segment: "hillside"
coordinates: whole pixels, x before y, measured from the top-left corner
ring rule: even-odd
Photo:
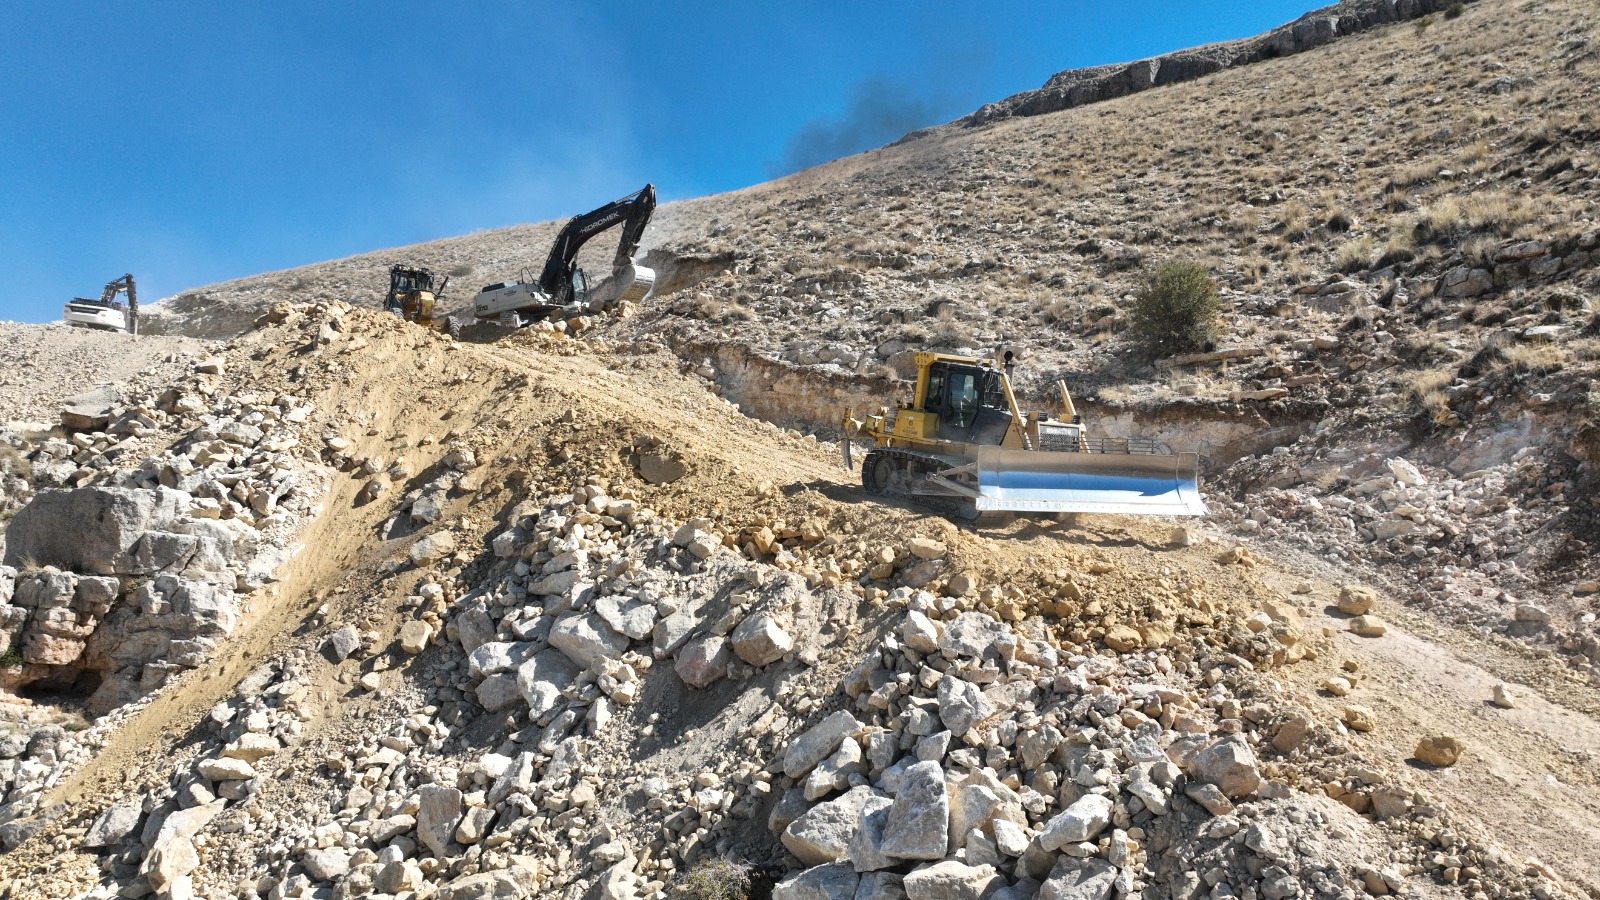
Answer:
[[[747,863],[754,895],[786,900],[1267,897],[1600,897],[1600,640],[1592,378],[1600,352],[1600,161],[1594,152],[1600,6],[1482,1],[1399,23],[1370,22],[1272,54],[1273,35],[1173,56],[1231,62],[1149,89],[1067,103],[1107,72],[1061,73],[1043,88],[887,147],[745,190],[661,207],[645,239],[660,290],[639,307],[560,329],[477,326],[455,341],[377,311],[388,265],[407,261],[450,273],[458,309],[476,286],[538,268],[560,222],[476,234],[199,288],[162,303],[139,340],[13,325],[0,357],[35,376],[5,388],[19,419],[38,419],[84,382],[74,358],[118,356],[95,424],[0,426],[0,898],[714,898],[692,886]],[[902,399],[911,351],[1018,348],[1031,400],[1064,377],[1095,428],[1200,451],[1210,515],[1201,521],[1095,516],[965,522],[866,494],[838,461],[839,414]],[[1200,261],[1221,285],[1225,326],[1214,353],[1150,365],[1127,348],[1124,302],[1148,267],[1173,258]],[[1379,8],[1400,16],[1435,7],[1354,0],[1298,24]],[[605,269],[611,248],[589,247],[590,271]]]

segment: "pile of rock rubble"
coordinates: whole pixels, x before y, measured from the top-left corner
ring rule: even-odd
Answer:
[[[1570,662],[1600,684],[1600,627],[1594,602],[1600,595],[1600,582],[1581,578],[1556,587],[1559,612],[1537,596],[1552,591],[1546,572],[1555,519],[1567,511],[1561,500],[1566,484],[1556,484],[1542,497],[1526,498],[1516,487],[1546,463],[1537,448],[1524,448],[1502,464],[1473,470],[1459,477],[1445,469],[1420,467],[1401,457],[1366,457],[1347,460],[1336,468],[1346,474],[1324,488],[1313,482],[1254,489],[1242,503],[1216,498],[1212,518],[1233,525],[1240,533],[1296,544],[1337,563],[1404,570],[1412,588],[1400,595],[1407,603],[1493,633],[1546,640],[1566,651]],[[1239,481],[1270,480],[1285,473],[1329,465],[1322,459],[1298,459],[1297,448],[1284,447],[1274,454],[1241,463],[1230,476]]]
[[[31,474],[10,497],[25,501],[6,528],[5,563],[0,570],[0,687],[65,692],[87,697],[85,712],[98,717],[150,694],[175,676],[199,666],[234,632],[250,594],[274,581],[276,569],[299,549],[294,538],[318,510],[329,476],[303,433],[313,407],[302,398],[229,392],[220,381],[221,360],[203,360],[189,380],[104,411],[103,420],[72,423],[93,428],[18,446]],[[0,765],[0,828],[31,813],[36,797],[88,751],[75,749],[79,739],[24,712],[17,723],[0,726],[25,751],[11,756],[15,765]],[[0,836],[0,845],[11,846],[26,834],[19,830]],[[82,739],[92,743],[110,722]]]

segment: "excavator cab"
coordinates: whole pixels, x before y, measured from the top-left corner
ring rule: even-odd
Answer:
[[[580,309],[586,308],[588,301],[588,291],[585,272],[580,268],[575,268],[572,274],[570,304]]]

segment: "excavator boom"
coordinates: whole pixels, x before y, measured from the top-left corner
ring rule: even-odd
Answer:
[[[474,315],[479,318],[514,319],[516,324],[549,315],[565,309],[571,314],[586,301],[586,280],[575,262],[579,251],[590,239],[618,225],[624,228],[614,260],[613,277],[621,287],[609,303],[640,302],[653,290],[655,271],[634,262],[633,257],[656,206],[654,185],[647,184],[643,189],[592,211],[572,218],[556,237],[537,282],[502,282],[484,287],[474,299]]]

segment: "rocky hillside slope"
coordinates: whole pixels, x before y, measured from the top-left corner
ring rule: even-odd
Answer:
[[[1592,400],[1585,387],[1600,360],[1592,298],[1600,282],[1600,163],[1592,149],[1599,63],[1593,3],[1481,1],[1200,78],[1072,109],[948,129],[731,194],[663,206],[645,237],[661,288],[638,314],[595,323],[607,340],[669,349],[716,381],[725,396],[766,420],[831,434],[843,407],[869,408],[902,398],[913,351],[1019,349],[1025,388],[1042,404],[1054,379],[1066,378],[1093,424],[1115,435],[1143,434],[1203,455],[1219,515],[1289,551],[1338,560],[1473,628],[1533,640],[1589,673],[1600,659],[1588,595],[1573,590],[1599,575],[1586,550],[1599,538]],[[374,254],[199,290],[174,298],[159,325],[207,335],[235,335],[275,299],[376,303],[387,264],[408,258],[454,274],[458,307],[476,285],[538,266],[556,222]],[[1217,353],[1149,366],[1126,349],[1122,308],[1144,269],[1170,259],[1197,259],[1219,280],[1225,309]],[[1383,482],[1398,456],[1427,483]],[[604,269],[607,250],[590,247],[591,269]]]
[[[663,206],[646,238],[661,290],[638,310],[510,334],[486,327],[456,342],[375,312],[388,265],[406,260],[453,274],[454,299],[540,263],[557,222],[436,242],[198,289],[165,303],[151,324],[219,341],[115,385],[50,431],[6,430],[0,514],[9,519],[0,593],[0,897],[709,898],[708,881],[780,898],[1600,897],[1600,778],[1600,638],[1590,377],[1600,356],[1593,102],[1599,69],[1592,2],[1480,3],[1093,105],[955,127],[729,195]],[[1207,456],[1208,520],[1184,523],[1117,518],[966,524],[864,496],[829,440],[842,407],[899,399],[912,349],[990,350],[1019,348],[1029,391],[1065,376],[1099,428],[1151,435]],[[1215,352],[1152,367],[1126,350],[1121,305],[1145,266],[1177,257],[1202,261],[1223,287],[1224,329]],[[63,399],[66,367],[45,364],[37,410]]]
[[[162,414],[143,460],[105,467],[79,488],[45,488],[11,521],[0,618],[13,656],[0,752],[0,897],[668,897],[742,864],[777,897],[1107,897],[1438,895],[1549,896],[1600,888],[1594,860],[1569,846],[1600,837],[1593,809],[1600,789],[1581,761],[1600,753],[1600,726],[1561,713],[1556,670],[1527,671],[1517,686],[1431,647],[1391,620],[1408,616],[1380,593],[1278,565],[1214,531],[1144,521],[1016,522],[965,530],[918,510],[871,503],[830,460],[833,449],[745,416],[670,358],[532,330],[492,345],[459,344],[378,313],[310,303],[281,307],[221,355],[132,404]],[[61,510],[110,505],[151,514],[83,515],[78,537],[57,524]],[[1517,654],[1488,647],[1478,665],[1516,665]],[[289,551],[248,577],[274,545]],[[125,659],[129,643],[165,653]]]

